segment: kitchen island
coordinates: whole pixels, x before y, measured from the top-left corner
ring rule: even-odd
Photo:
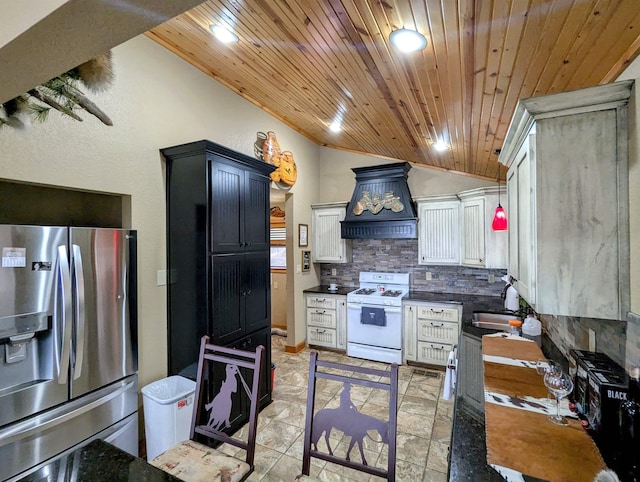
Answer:
[[[449,481],[470,481],[485,480],[490,482],[504,480],[502,476],[492,467],[487,463],[487,444],[484,407],[480,410],[464,396],[464,387],[458,386],[454,409],[452,435],[450,444],[449,475]],[[580,430],[578,424],[571,422],[578,427],[579,432],[559,432],[561,437],[568,436],[575,437],[585,447],[583,455],[590,453],[590,461],[594,466],[603,463],[595,445],[588,435]],[[527,436],[532,436],[536,431],[527,430],[517,421],[498,418],[519,429],[513,429],[508,433],[518,433],[506,446],[511,447],[519,446]],[[543,346],[548,345],[543,354],[548,358],[553,358],[564,364],[564,360],[555,346],[547,339],[543,339]],[[505,376],[505,384],[513,383],[506,380],[510,377],[504,374],[504,369],[495,369],[495,363],[491,362],[492,368],[489,375],[493,385],[497,382],[502,385],[501,377]],[[465,324],[463,328],[463,336],[481,337],[492,332]],[[498,408],[492,403],[492,410],[501,410],[505,413],[513,411],[513,415],[522,418],[539,416],[525,411],[506,408]],[[535,482],[547,480],[530,476],[523,475],[522,480],[529,482]],[[537,390],[538,380],[536,375],[528,379],[535,383],[530,387]],[[530,368],[512,367],[507,370],[530,370]],[[558,426],[549,425],[549,433],[553,432]],[[511,440],[508,435],[498,440]],[[521,452],[517,452],[516,459],[511,460],[519,460]],[[527,385],[520,385],[518,389],[526,389]],[[559,462],[550,460],[551,466]],[[495,413],[492,419],[495,425],[496,420]],[[477,363],[485,364],[480,358]],[[566,467],[567,460],[561,463]],[[526,449],[521,453],[528,453]],[[536,453],[535,449],[529,453]],[[493,345],[496,339],[492,338]],[[483,376],[484,383],[487,377]],[[550,357],[550,351],[554,356]],[[494,433],[494,444],[496,442]],[[486,346],[483,351],[487,350]]]

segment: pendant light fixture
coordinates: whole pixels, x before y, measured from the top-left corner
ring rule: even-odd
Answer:
[[[492,229],[495,231],[500,231],[507,230],[507,226],[508,224],[506,214],[500,203],[500,184],[499,171],[498,173],[498,196],[499,196],[497,209],[496,208],[492,224]]]

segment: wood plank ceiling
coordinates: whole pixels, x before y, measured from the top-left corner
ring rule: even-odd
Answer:
[[[315,142],[322,145],[440,168],[490,179],[505,178],[493,150],[500,149],[518,99],[612,82],[640,52],[640,2],[633,0],[211,0],[147,32],[148,36]],[[428,45],[423,51],[404,55],[389,43],[389,33],[401,27],[416,29],[427,37]],[[237,44],[223,45],[213,37],[208,27],[219,23],[233,29],[240,38]],[[452,147],[446,152],[436,152],[431,143],[441,139]],[[332,133],[328,127],[337,118],[342,119],[342,132]]]

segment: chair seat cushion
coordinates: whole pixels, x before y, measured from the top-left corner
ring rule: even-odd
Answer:
[[[230,482],[240,481],[252,468],[243,460],[238,459],[212,448],[191,440],[186,440],[169,449],[150,461],[151,464],[187,482],[209,482],[213,481]]]

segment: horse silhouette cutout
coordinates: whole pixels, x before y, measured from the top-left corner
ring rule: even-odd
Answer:
[[[363,446],[365,435],[375,441],[388,444],[389,423],[358,411],[351,401],[350,394],[350,384],[345,381],[343,390],[340,395],[340,407],[333,409],[321,409],[313,417],[313,428],[311,442],[314,450],[318,451],[318,443],[323,434],[330,455],[334,455],[329,439],[332,428],[343,432],[346,436],[350,436],[350,441],[346,455],[346,460],[350,460],[350,453],[357,442],[363,464],[368,465],[364,453]],[[378,431],[382,441],[377,441],[369,436],[368,431]]]
[[[230,416],[232,408],[232,394],[237,392],[237,383],[236,376],[239,372],[237,366],[229,363],[226,367],[226,376],[218,392],[211,402],[205,405],[205,409],[210,411],[210,417],[207,426],[214,430],[220,430],[223,423],[227,429],[231,426],[230,420]]]

